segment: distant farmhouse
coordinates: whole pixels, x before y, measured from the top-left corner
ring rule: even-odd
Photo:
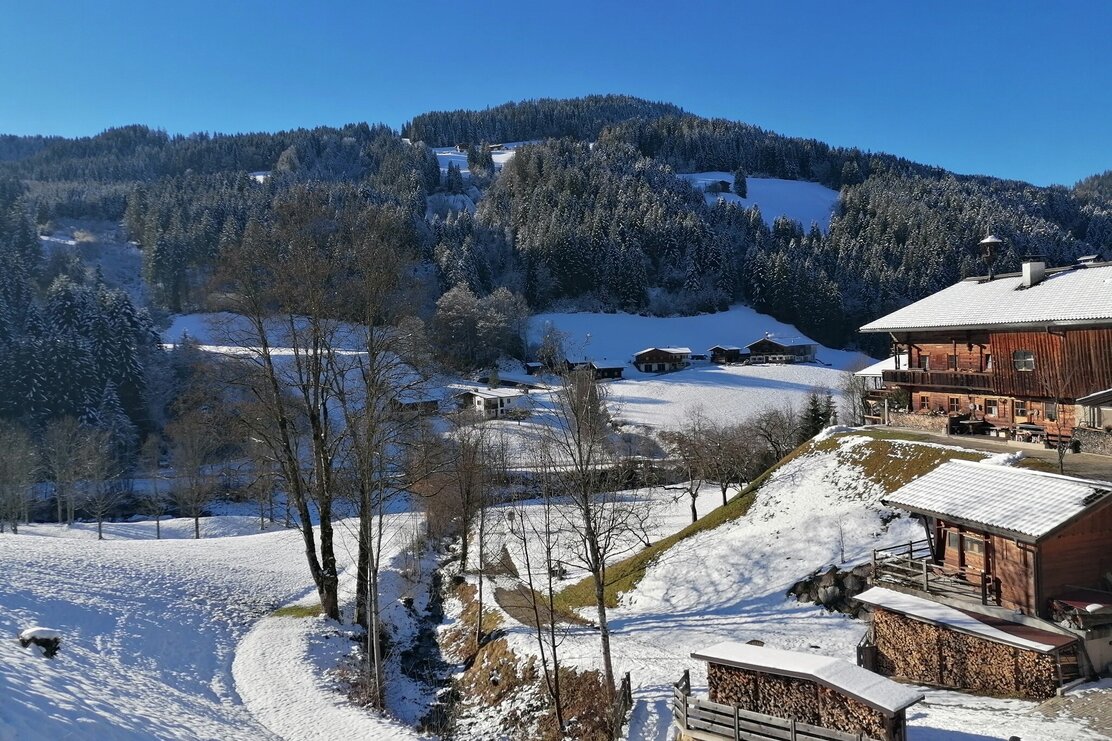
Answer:
[[[455,396],[462,410],[471,410],[483,416],[495,418],[504,416],[513,411],[523,409],[523,402],[527,396],[527,392],[523,390],[514,388],[477,388],[464,391]]]
[[[749,353],[745,351],[740,346],[724,345],[717,345],[709,349],[708,354],[712,363],[721,364],[728,364],[739,363],[749,359]]]
[[[785,344],[766,336],[746,346],[750,364],[779,363],[796,363],[815,362],[817,353],[817,344],[809,343]]]
[[[638,352],[634,355],[633,364],[642,373],[666,372],[673,371],[688,367],[690,365],[692,352],[690,348],[684,347],[651,347]]]
[[[881,373],[888,390],[899,390],[910,396],[910,412],[921,417],[936,417],[932,424],[939,430],[978,433],[1037,443],[1068,444],[1074,441],[1085,451],[1112,454],[1112,437],[1102,427],[1112,424],[1112,262],[1100,262],[1093,255],[1067,267],[1048,269],[1042,259],[1031,258],[1024,262],[1020,273],[967,279],[861,327],[861,332],[886,334],[892,339],[896,366]],[[930,418],[897,422],[918,427],[932,427]],[[874,407],[882,407],[889,394],[873,394]]]
[[[1053,696],[1060,686],[1104,670],[1112,661],[1112,574],[1112,482],[1090,481],[1032,470],[965,461],[950,461],[897,490],[883,501],[886,505],[906,510],[923,521],[925,539],[874,551],[872,587],[855,598],[872,608],[871,627],[858,657],[863,666],[904,680],[999,695],[1041,700]]]

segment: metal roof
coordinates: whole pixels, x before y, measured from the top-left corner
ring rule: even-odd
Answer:
[[[992,280],[972,278],[946,288],[861,327],[861,332],[889,332],[905,330],[1002,328],[1012,326],[1059,324],[1112,324],[1112,263],[1097,263],[1047,270],[1043,280],[1030,288],[1022,287],[1022,274],[1011,274],[999,276]]]
[[[1112,482],[1087,480],[1039,471],[971,461],[953,460],[912,481],[884,499],[884,503],[928,515],[1004,531],[1037,540],[1049,534],[1089,508],[1107,500],[1112,492]]]

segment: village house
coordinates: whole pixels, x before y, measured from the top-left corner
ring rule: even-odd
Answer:
[[[646,373],[675,371],[690,366],[692,350],[686,347],[654,347],[644,349],[634,355],[633,364],[640,371]]]
[[[709,701],[691,697],[688,673],[676,686],[673,711],[676,723],[687,737],[710,740],[728,738],[872,739],[876,741],[904,741],[907,736],[906,709],[924,698],[923,694],[841,659],[808,653],[781,650],[751,643],[723,642],[690,655],[707,663]]]
[[[465,390],[456,396],[462,410],[471,410],[485,417],[502,417],[513,411],[523,409],[522,403],[527,395],[527,390],[512,388],[478,388]]]
[[[1075,427],[1096,430],[1095,416],[1080,408],[1082,400],[1112,389],[1112,265],[1089,258],[1067,267],[1048,269],[1042,259],[1028,259],[1019,273],[967,279],[861,327],[863,333],[886,333],[892,340],[897,367],[882,372],[886,385],[907,392],[913,414],[937,419],[902,420],[911,426],[936,428],[940,431],[983,433],[1018,441],[1065,444],[1076,437],[1084,450],[1093,436],[1074,435]]]
[[[947,462],[889,495],[883,503],[912,513],[924,523],[924,539],[874,551],[872,587],[855,598],[871,608],[871,628],[859,655],[862,665],[896,678],[989,694],[1044,699],[1068,682],[1108,669],[1112,657],[1112,525],[1112,482],[1091,481],[1028,469],[958,460]]]
[[[785,344],[773,339],[768,335],[746,346],[750,363],[756,364],[773,363],[792,363],[815,362],[817,352],[817,345],[812,343]]]
[[[749,354],[739,346],[723,345],[716,345],[708,350],[711,363],[722,364],[726,364],[739,363],[748,360]]]

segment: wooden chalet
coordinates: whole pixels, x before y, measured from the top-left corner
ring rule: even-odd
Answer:
[[[909,680],[982,692],[1039,699],[1049,697],[1064,683],[1102,670],[1112,662],[1112,591],[1112,517],[1112,482],[1092,481],[1032,470],[967,461],[950,461],[899,489],[884,500],[884,504],[909,511],[924,522],[925,539],[874,551],[872,588],[856,598],[872,607],[872,625],[862,662],[885,674]],[[1110,617],[1103,625],[1079,629],[1063,628],[1060,621],[1062,605],[1076,598]]]
[[[685,735],[697,739],[780,739],[904,741],[907,736],[906,709],[924,699],[923,694],[846,661],[816,654],[780,650],[753,643],[723,642],[692,654],[692,658],[707,662],[709,701],[690,697],[690,681],[687,673],[676,687],[673,712],[676,721]]]
[[[746,350],[749,354],[749,362],[754,364],[773,363],[791,363],[814,362],[817,354],[817,344],[811,343],[804,343],[788,344],[782,343],[766,335],[766,336],[746,346]]]
[[[749,353],[739,346],[717,345],[708,350],[710,362],[718,364],[726,364],[739,363],[748,360]]]
[[[640,351],[634,355],[633,364],[639,371],[647,373],[675,371],[690,366],[692,350],[686,347],[652,347]]]
[[[862,327],[861,332],[889,334],[900,364],[882,374],[886,384],[908,391],[912,413],[950,417],[947,430],[988,433],[1021,441],[1067,443],[1074,427],[1091,423],[1077,407],[1079,400],[1112,387],[1112,264],[1089,261],[1049,270],[1041,260],[1025,261],[1021,273],[967,279]]]

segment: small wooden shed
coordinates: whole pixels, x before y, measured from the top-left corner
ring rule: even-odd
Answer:
[[[906,709],[924,698],[923,694],[841,659],[736,642],[723,642],[692,654],[692,658],[706,661],[710,701],[769,716],[784,717],[796,722],[884,741],[906,741]]]

